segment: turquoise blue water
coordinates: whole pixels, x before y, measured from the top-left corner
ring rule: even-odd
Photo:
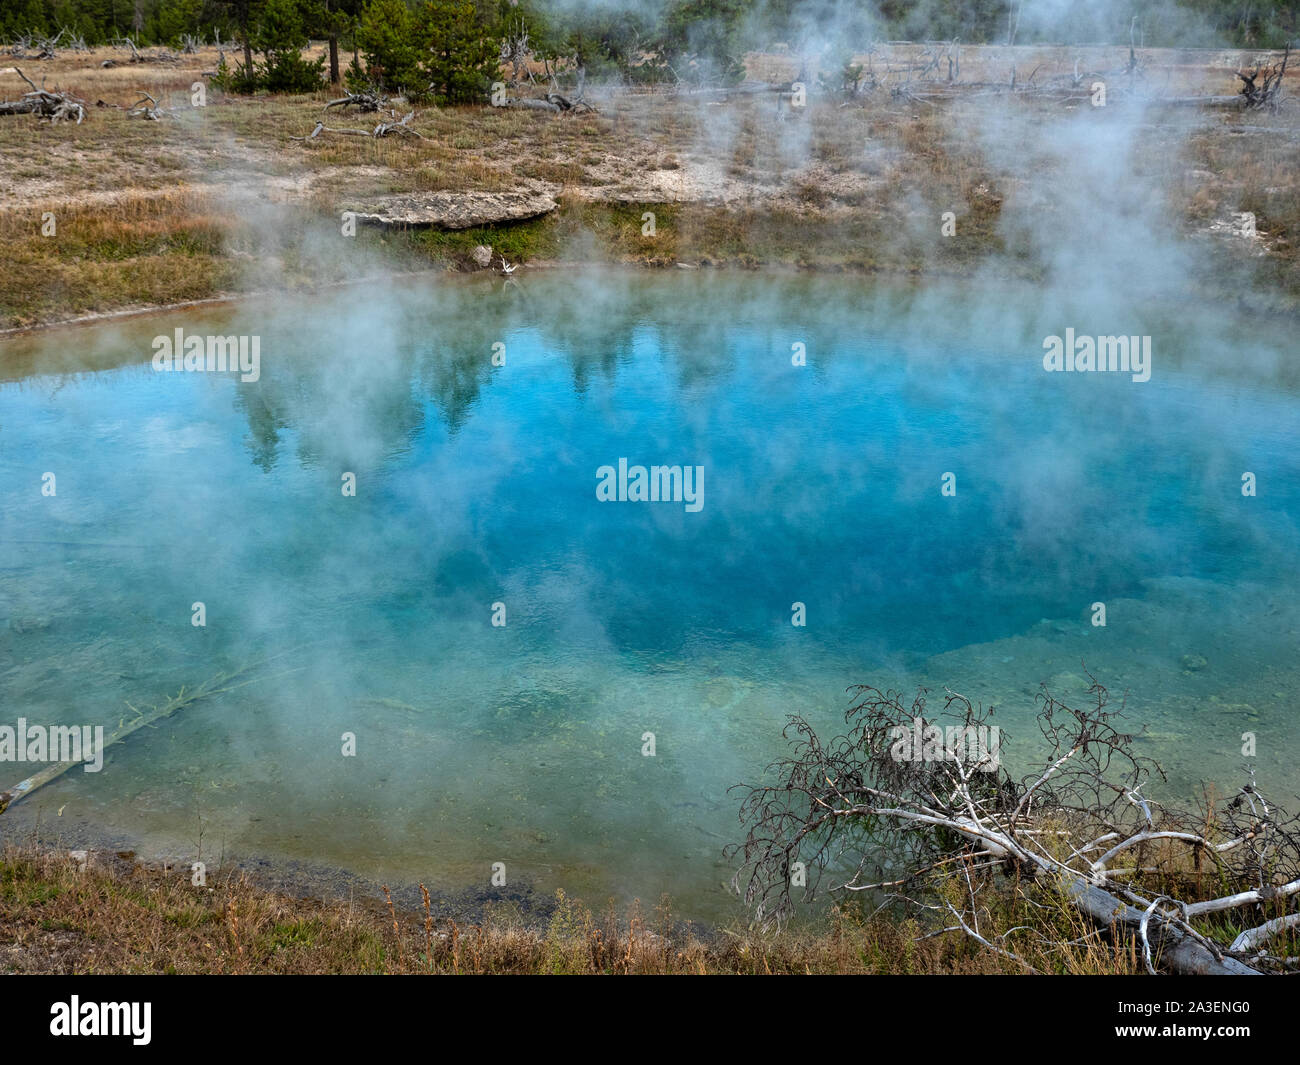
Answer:
[[[1041,681],[1077,688],[1085,667],[1121,690],[1179,788],[1237,772],[1242,729],[1258,730],[1260,774],[1294,789],[1300,405],[1286,332],[1175,315],[1118,323],[1044,320],[1033,293],[911,292],[848,279],[764,279],[679,273],[669,276],[531,277],[516,286],[430,282],[68,330],[0,347],[0,719],[109,724],[227,670],[252,663],[255,683],[197,704],[111,749],[102,774],[71,773],[5,814],[11,833],[36,820],[183,860],[257,854],[454,887],[483,884],[501,861],[511,883],[599,898],[673,894],[684,912],[718,919],[734,912],[721,847],[740,834],[728,785],[755,778],[782,749],[781,726],[795,712],[833,729],[851,683],[946,684],[999,707],[1013,734],[1004,756],[1030,758],[1032,696]],[[1043,372],[1041,338],[1065,330],[1153,335],[1153,379]],[[187,332],[260,335],[260,378],[153,371],[150,340],[179,326]],[[597,469],[619,462],[703,466],[704,506],[597,501]],[[1089,624],[1095,601],[1107,603],[1107,627]],[[1244,471],[1255,473],[1258,495],[1242,496]],[[42,495],[42,474],[55,473],[57,495]],[[193,603],[204,603],[206,626],[191,625]]]

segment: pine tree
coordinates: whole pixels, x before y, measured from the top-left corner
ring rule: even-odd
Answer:
[[[404,89],[415,91],[424,84],[419,68],[421,58],[415,22],[404,0],[370,0],[362,10],[356,41],[366,64],[365,78],[393,90]]]
[[[424,45],[422,69],[426,90],[440,102],[458,103],[480,101],[486,98],[492,81],[499,75],[500,57],[500,42],[488,13],[481,13],[473,0],[424,0],[416,15],[419,35]]]
[[[303,57],[302,50],[309,42],[305,19],[309,12],[304,0],[266,0],[251,40],[252,47],[266,58],[258,78],[264,87],[272,92],[303,93],[314,91],[322,86],[324,58],[309,62]]]

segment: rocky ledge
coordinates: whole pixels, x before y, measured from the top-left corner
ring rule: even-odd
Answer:
[[[458,230],[483,225],[524,220],[548,214],[558,206],[551,189],[540,188],[503,192],[468,191],[406,194],[381,197],[363,205],[347,206],[343,208],[355,213],[358,221],[372,225],[429,227],[450,230]]]

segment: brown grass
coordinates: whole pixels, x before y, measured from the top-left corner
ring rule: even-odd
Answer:
[[[481,920],[459,921],[442,915],[422,888],[423,904],[405,911],[384,888],[382,898],[303,899],[261,889],[239,874],[209,874],[209,887],[192,886],[189,871],[145,866],[111,854],[92,856],[83,869],[68,855],[10,846],[0,858],[0,971],[15,973],[415,974],[564,973],[642,974],[985,973],[1017,972],[1020,967],[979,950],[959,936],[921,938],[913,921],[861,920],[839,911],[817,926],[765,935],[739,928],[722,931],[694,929],[677,921],[665,901],[648,913],[637,903],[620,913],[611,903],[598,913],[561,892],[548,915],[526,915],[505,903],[491,908]],[[1132,959],[1095,942],[1067,952],[1069,971],[1128,971]]]
[[[700,928],[677,918],[667,898],[648,911],[639,902],[620,909],[611,902],[596,910],[561,891],[551,903],[527,905],[484,897],[436,903],[424,886],[402,893],[403,906],[385,884],[374,890],[359,886],[350,897],[303,898],[261,886],[236,869],[210,868],[205,885],[193,885],[189,868],[140,863],[132,853],[92,853],[80,860],[66,851],[9,843],[0,853],[0,973],[337,973],[848,974],[1141,974],[1146,969],[1134,936],[1093,927],[1043,878],[1024,880],[998,870],[954,864],[930,877],[931,898],[960,910],[985,939],[1017,955],[1013,958],[990,951],[927,910],[865,910],[857,897],[779,932],[761,933],[738,922],[727,928]],[[1137,847],[1129,854],[1129,873],[1145,870],[1142,893],[1196,902],[1251,886],[1233,881],[1206,855],[1170,839]],[[1287,912],[1285,898],[1251,913],[1224,912],[1195,918],[1198,931],[1225,943],[1249,925]],[[1039,838],[1063,860],[1069,855],[1068,833],[1047,831]],[[1300,929],[1274,940],[1272,949],[1287,956],[1300,952]],[[1212,839],[1220,830],[1208,812],[1201,833]],[[1204,794],[1205,810],[1213,810],[1213,791]]]

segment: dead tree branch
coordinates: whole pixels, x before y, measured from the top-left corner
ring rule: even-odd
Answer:
[[[290,139],[301,141],[315,140],[323,133],[369,137],[377,139],[392,135],[399,135],[425,140],[426,138],[408,125],[417,112],[413,111],[397,121],[380,123],[372,129],[326,127],[323,122],[318,122],[312,132],[304,137],[295,137]]]
[[[1158,764],[1133,752],[1134,736],[1118,728],[1125,707],[1108,708],[1108,692],[1093,678],[1087,707],[1075,709],[1042,690],[1037,721],[1045,754],[1041,769],[1016,779],[1001,762],[1001,732],[992,725],[993,711],[947,690],[938,713],[929,712],[924,688],[907,705],[899,693],[859,686],[844,734],[824,743],[805,718],[793,717],[787,729],[793,755],[769,767],[777,783],[742,787],[741,821],[749,827],[744,842],[728,850],[741,863],[733,882],[762,926],[780,925],[793,914],[797,895],[806,903],[826,891],[853,897],[883,890],[924,911],[944,915],[947,928],[1026,966],[1007,941],[979,928],[986,901],[1014,884],[1063,901],[1107,934],[1136,942],[1150,971],[1252,975],[1289,968],[1287,957],[1265,949],[1300,925],[1300,914],[1281,913],[1300,892],[1300,830],[1297,820],[1264,799],[1252,779],[1230,799],[1198,812],[1168,808],[1144,796],[1143,787],[1151,778],[1164,779]],[[959,869],[967,902],[959,910],[944,887]],[[1254,915],[1253,927],[1234,936],[1212,916],[1232,911],[1237,930]],[[1205,896],[1202,882],[1230,893]]]
[[[502,39],[499,53],[502,64],[509,63],[511,68],[510,86],[514,87],[520,83],[522,73],[526,71],[528,63],[532,57],[532,50],[530,46],[528,28],[522,19],[515,19]]]
[[[181,57],[168,49],[160,49],[149,52],[141,52],[130,37],[126,36],[113,41],[113,47],[119,49],[124,46],[130,50],[131,54],[129,61],[134,64],[169,63],[181,62]],[[112,64],[112,60],[106,61],[104,65]]]
[[[542,99],[530,98],[509,98],[503,106],[512,108],[538,110],[552,113],[579,114],[596,113],[597,109],[580,97],[572,100],[556,92],[549,92]]]
[[[345,112],[350,107],[355,107],[361,113],[371,113],[380,112],[393,113],[388,107],[388,99],[378,88],[370,88],[359,92],[347,92],[344,97],[330,101],[324,106],[325,111],[338,106]]]
[[[138,117],[151,121],[158,121],[170,116],[170,112],[165,108],[161,107],[150,94],[141,90],[137,90],[140,94],[140,98],[127,112],[127,117]]]
[[[43,86],[39,87],[18,68],[13,69],[33,90],[14,101],[0,101],[0,116],[19,114],[35,114],[54,123],[67,120],[80,124],[85,119],[85,101],[67,93],[46,90]]]
[[[1245,100],[1246,109],[1268,108],[1270,110],[1277,110],[1290,49],[1288,44],[1279,63],[1271,66],[1257,65],[1254,71],[1248,74],[1239,70],[1235,76],[1243,82],[1240,94]]]

